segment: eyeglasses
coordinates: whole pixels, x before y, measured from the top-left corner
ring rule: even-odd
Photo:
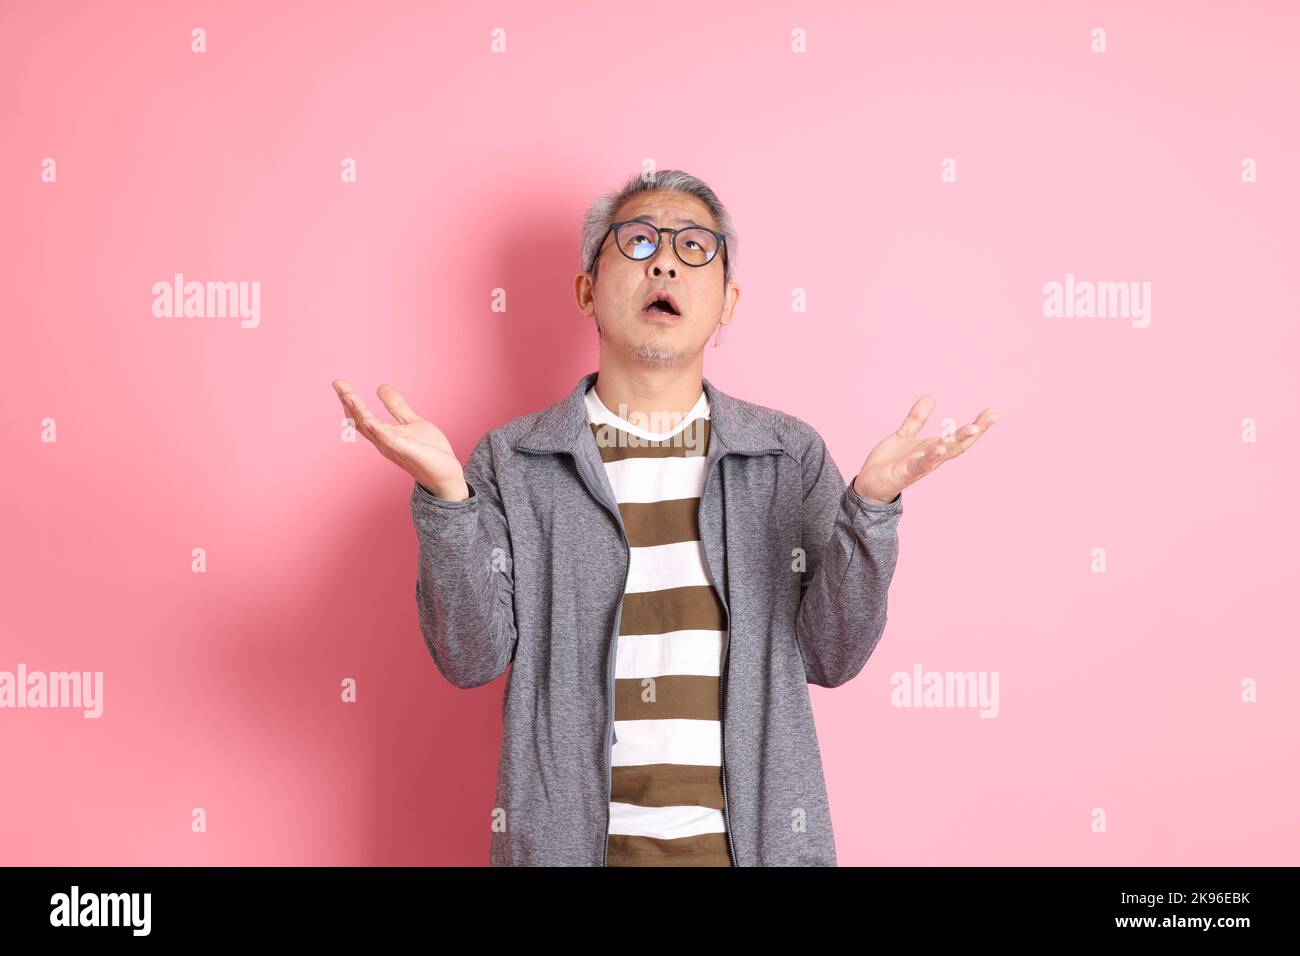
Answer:
[[[678,259],[688,266],[701,267],[710,263],[721,248],[724,264],[726,260],[725,237],[719,233],[704,227],[696,226],[678,229],[659,227],[636,219],[612,224],[602,240],[601,249],[611,230],[615,235],[615,244],[624,256],[635,261],[640,261],[653,257],[659,250],[660,233],[667,232],[672,235],[672,247]]]

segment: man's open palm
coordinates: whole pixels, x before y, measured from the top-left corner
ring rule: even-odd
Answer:
[[[348,416],[354,421],[356,429],[370,441],[385,457],[399,465],[429,491],[440,497],[458,501],[469,496],[464,484],[463,469],[444,433],[432,423],[422,418],[413,411],[395,387],[385,384],[378,388],[377,395],[396,420],[393,424],[381,421],[369,412],[361,398],[344,379],[336,379],[332,384]]]
[[[890,502],[906,487],[935,469],[941,463],[964,453],[997,419],[996,412],[990,408],[983,409],[975,421],[958,429],[949,441],[941,437],[917,438],[918,433],[927,421],[934,406],[933,396],[923,395],[913,406],[899,429],[879,442],[872,450],[854,481],[855,488],[860,495],[881,502]]]

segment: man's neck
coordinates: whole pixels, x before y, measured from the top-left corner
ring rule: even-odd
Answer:
[[[667,431],[674,427],[697,403],[703,391],[702,378],[702,363],[696,363],[680,368],[637,368],[625,370],[602,363],[594,387],[597,396],[607,409],[625,420],[638,413],[663,426],[650,430]]]

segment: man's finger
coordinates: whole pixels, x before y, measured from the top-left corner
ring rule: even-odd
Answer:
[[[370,413],[358,394],[350,389],[341,392],[340,397],[356,428],[360,432],[366,437],[372,440],[378,435],[377,427],[380,423],[378,419]]]
[[[959,454],[964,451],[983,433],[983,429],[974,424],[968,424],[957,431],[948,443],[953,455]]]
[[[355,427],[358,423],[358,413],[352,399],[356,394],[345,380],[337,379],[332,384],[345,414]]]
[[[333,384],[345,408],[353,413],[354,421],[366,417],[372,417],[358,393],[344,380],[338,379]]]
[[[347,396],[355,394],[355,392],[350,384],[345,380],[340,378],[333,381],[332,386],[341,400],[345,400]]]
[[[996,412],[992,409],[984,409],[974,422],[965,426],[955,434],[957,449],[955,453],[959,454],[969,448],[997,419]]]
[[[914,438],[925,424],[934,406],[934,398],[929,395],[923,395],[914,403],[904,421],[895,434],[901,437]]]
[[[419,416],[412,410],[398,390],[390,384],[384,384],[378,388],[377,393],[384,405],[399,423],[405,424],[420,420]]]

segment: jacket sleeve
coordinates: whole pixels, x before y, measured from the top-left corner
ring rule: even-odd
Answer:
[[[518,640],[513,601],[513,565],[509,532],[499,492],[490,433],[477,443],[463,469],[470,496],[461,502],[436,498],[415,481],[410,504],[419,544],[418,576],[415,590],[419,621],[425,643],[440,671],[455,687],[468,688],[483,685],[501,675],[513,658]]]
[[[859,674],[883,634],[887,614],[887,593],[894,571],[898,550],[897,526],[902,512],[901,494],[884,506],[867,502],[841,474],[822,439],[814,433],[803,459],[804,494],[802,524],[806,562],[802,577],[796,633],[809,683],[829,687],[839,686]]]

